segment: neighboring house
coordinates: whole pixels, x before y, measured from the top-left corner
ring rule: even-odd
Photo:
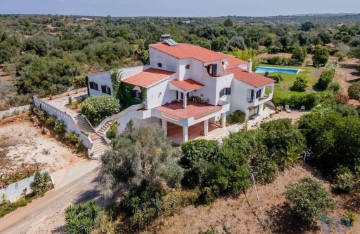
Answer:
[[[149,45],[150,59],[150,65],[146,66],[120,69],[122,82],[132,85],[134,96],[141,95],[141,90],[146,90],[146,99],[142,109],[138,110],[125,120],[133,119],[137,123],[160,123],[166,133],[169,127],[173,129],[175,125],[182,128],[182,141],[187,142],[189,134],[189,127],[204,122],[203,134],[207,136],[210,122],[220,121],[224,128],[226,124],[226,116],[237,110],[244,112],[247,119],[262,113],[265,103],[272,99],[274,88],[274,81],[261,75],[252,72],[252,60],[246,62],[225,54],[216,52],[194,45],[174,42],[167,34],[160,43]],[[88,75],[88,88],[90,96],[109,95],[113,94],[110,72]],[[126,123],[120,121],[120,132],[124,129]]]

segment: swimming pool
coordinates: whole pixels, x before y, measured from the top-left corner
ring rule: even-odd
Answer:
[[[256,68],[255,72],[258,73],[267,73],[265,72],[272,73],[278,73],[293,74],[297,74],[301,71],[298,69],[284,68],[268,67],[264,67],[260,66]]]

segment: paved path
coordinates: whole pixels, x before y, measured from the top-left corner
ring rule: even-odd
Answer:
[[[54,173],[53,176],[55,183],[55,188],[47,193],[45,196],[35,200],[26,206],[18,209],[11,213],[0,219],[0,234],[20,234],[25,233],[30,229],[34,230],[39,223],[47,218],[55,215],[58,211],[63,209],[73,203],[82,202],[99,197],[99,192],[97,188],[98,183],[99,167],[100,163],[97,161],[83,160],[71,166]],[[47,233],[40,230],[32,233]]]

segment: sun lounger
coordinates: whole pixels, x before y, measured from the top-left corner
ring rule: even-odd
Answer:
[[[287,113],[291,113],[291,109],[290,109],[289,105],[285,105],[285,110]]]

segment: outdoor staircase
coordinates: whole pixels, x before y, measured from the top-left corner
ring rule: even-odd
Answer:
[[[111,121],[106,122],[97,132],[98,134],[103,135],[107,129],[111,126],[114,121],[111,120]]]
[[[77,125],[79,127],[81,131],[88,135],[94,133],[95,133],[95,132],[89,123],[85,118],[85,117],[79,114],[74,117],[74,118]]]
[[[96,139],[98,140],[93,141],[92,154],[91,158],[94,159],[100,159],[101,155],[107,150],[111,147],[110,146],[106,144],[105,140],[102,138]]]

